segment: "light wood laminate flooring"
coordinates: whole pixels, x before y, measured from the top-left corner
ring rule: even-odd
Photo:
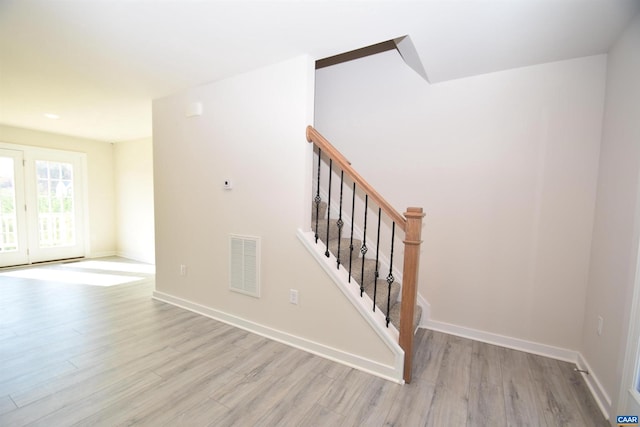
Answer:
[[[151,299],[153,276],[141,273],[135,283],[110,286],[91,286],[0,275],[0,426],[113,426],[130,425],[153,426],[471,426],[608,426],[579,375],[571,364],[427,330],[417,332],[414,379],[410,385],[399,385],[161,302]],[[70,264],[47,268],[72,269]]]

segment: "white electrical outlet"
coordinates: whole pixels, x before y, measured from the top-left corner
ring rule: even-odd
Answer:
[[[187,272],[187,266],[183,264],[181,264],[180,267],[180,276],[186,276]]]
[[[602,316],[598,316],[597,331],[597,333],[599,336],[602,335],[603,325],[603,321],[604,323]]]
[[[293,304],[297,305],[298,303],[298,290],[292,289],[290,289],[289,300],[290,303]]]

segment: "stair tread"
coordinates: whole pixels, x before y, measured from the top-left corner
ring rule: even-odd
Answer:
[[[374,283],[376,279],[375,275],[376,269],[376,264],[375,260],[370,259],[366,258],[359,257],[353,259],[351,266],[351,277],[355,279],[358,284],[363,278],[363,282],[364,288]],[[348,269],[350,266],[344,266]],[[364,263],[364,271],[363,268],[363,261]],[[363,277],[363,270],[364,272],[364,280]]]
[[[342,238],[340,239],[336,239],[330,240],[329,249],[332,254],[338,258],[338,242],[340,242],[340,259],[342,264],[347,263],[347,269],[348,267],[348,262],[350,251],[349,247],[351,243],[351,238]],[[359,248],[361,244],[361,240],[353,239],[354,250],[351,254],[351,257],[354,259],[359,256],[359,252],[357,248]]]
[[[315,222],[317,216],[320,219],[324,219],[326,214],[327,207],[327,203],[323,201],[321,201],[318,207],[314,201],[312,201],[312,221]]]
[[[401,304],[399,303],[391,308],[390,316],[391,322],[397,329],[399,329],[400,323],[400,314]],[[414,311],[414,317],[413,321],[414,331],[418,327],[421,318],[422,312],[422,308],[420,305],[416,305]]]
[[[317,230],[318,238],[324,242],[326,241],[327,237],[327,226],[329,226],[329,241],[337,239],[340,237],[340,230],[337,224],[338,219],[331,219],[327,222],[326,218],[318,221],[317,226]],[[312,223],[312,231],[316,232],[316,224],[315,219]]]
[[[376,281],[377,285],[377,290],[376,305],[383,313],[387,313],[387,301],[388,291],[387,293],[388,285],[386,280],[379,279]],[[391,293],[389,301],[391,309],[398,303],[398,299],[401,289],[400,285],[394,282],[391,286]],[[365,293],[373,300],[374,298],[374,283],[370,283],[365,289]]]

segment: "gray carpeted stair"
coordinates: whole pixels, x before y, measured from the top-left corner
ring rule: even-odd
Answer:
[[[364,291],[373,301],[374,297],[374,284],[376,284],[376,309],[385,314],[387,309],[387,299],[390,303],[390,315],[391,323],[399,329],[400,309],[399,297],[401,290],[400,284],[394,281],[391,285],[391,293],[388,299],[388,291],[389,287],[386,280],[389,271],[379,271],[376,281],[376,261],[368,256],[363,259],[360,250],[363,242],[358,239],[353,239],[353,251],[350,250],[351,239],[349,229],[343,229],[341,238],[337,218],[330,218],[327,225],[326,213],[328,205],[322,201],[316,210],[316,204],[312,202],[312,228],[316,233],[316,223],[318,243],[326,251],[327,227],[329,227],[329,243],[328,248],[331,253],[339,259],[342,265],[352,275],[350,284],[359,288],[362,281]],[[417,304],[414,314],[414,328],[419,324],[422,308]],[[338,258],[338,244],[339,240],[340,252]],[[351,254],[351,260],[348,259]]]

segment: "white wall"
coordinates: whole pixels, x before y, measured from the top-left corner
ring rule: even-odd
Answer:
[[[117,255],[149,263],[155,263],[154,215],[153,192],[153,162],[152,141],[151,137],[138,140],[115,143],[114,156],[116,207],[117,241]]]
[[[89,232],[89,246],[87,256],[92,257],[115,255],[116,251],[115,218],[115,199],[113,157],[113,148],[112,144],[104,142],[7,126],[0,124],[0,141],[8,143],[87,153],[88,189],[88,204],[90,225]]]
[[[608,61],[605,111],[603,125],[596,208],[589,277],[581,352],[609,398],[613,399],[612,408],[616,408],[629,322],[629,315],[634,283],[637,275],[636,266],[640,233],[640,174],[640,58],[640,17],[639,15],[610,51]],[[596,335],[598,315],[605,319],[602,336]]]
[[[153,136],[156,237],[156,297],[213,315],[265,334],[292,341],[304,347],[320,348],[384,365],[393,364],[392,354],[354,309],[296,237],[297,228],[308,228],[310,221],[311,185],[311,146],[305,140],[305,126],[311,122],[313,107],[314,62],[310,58],[301,57],[169,96],[153,102]],[[229,291],[229,237],[231,233],[261,237],[262,242],[261,297],[255,298]],[[203,116],[190,118],[184,117],[187,107],[194,102],[202,102]],[[299,290],[299,305],[288,303],[291,288]],[[232,179],[234,189],[226,192],[222,186],[225,179]],[[180,276],[180,264],[187,265],[187,276]]]
[[[603,107],[606,57],[598,56],[528,67],[430,85],[404,64],[398,54],[392,51],[318,70],[316,77],[316,127],[352,162],[353,166],[401,212],[409,206],[422,206],[426,213],[418,290],[431,304],[431,327],[451,327],[514,338],[554,348],[577,350],[581,343]]]

